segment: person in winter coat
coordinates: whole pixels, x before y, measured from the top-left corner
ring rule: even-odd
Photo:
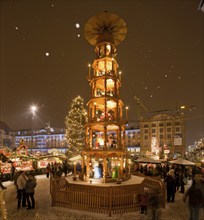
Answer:
[[[17,192],[18,204],[17,208],[20,209],[21,205],[22,202],[22,207],[25,207],[26,205],[26,198],[25,189],[27,178],[26,174],[25,176],[25,171],[20,171],[19,176],[17,178],[16,182],[17,188]]]
[[[154,192],[149,196],[148,203],[150,204],[151,210],[151,220],[159,220],[160,218],[160,214],[161,214],[159,210],[161,207],[160,197],[160,193],[159,189],[154,189]]]
[[[32,175],[29,175],[28,177],[28,181],[27,179],[25,190],[26,194],[26,198],[28,205],[27,209],[34,209],[35,207],[35,203],[34,194],[35,188],[37,184],[35,179],[34,179]]]
[[[49,162],[46,167],[46,176],[48,179],[51,171],[51,166]]]
[[[174,174],[174,170],[172,168],[168,173],[166,179],[165,178],[166,183],[167,195],[167,202],[174,202],[176,189],[176,183]]]
[[[140,207],[141,209],[140,213],[142,214],[144,214],[142,213],[147,214],[147,210],[148,200],[148,195],[146,192],[142,194],[139,196]]]
[[[202,187],[202,185],[194,179],[192,184],[188,189],[184,195],[183,198],[183,200],[185,203],[188,196],[188,202],[190,214],[190,220],[199,220],[200,211],[203,207],[204,203],[204,195]]]

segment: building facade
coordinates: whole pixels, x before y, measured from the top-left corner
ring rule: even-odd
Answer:
[[[15,131],[15,147],[19,146],[21,140],[23,139],[26,146],[27,144],[28,148],[28,149],[30,153],[34,154],[38,152],[44,153],[48,153],[51,150],[56,149],[60,151],[61,153],[65,153],[68,146],[68,145],[65,138],[65,128],[54,128],[50,127],[48,128],[44,128],[36,129],[30,130],[32,129],[25,129],[17,131]]]
[[[158,114],[150,118],[142,119],[140,122],[140,138],[141,154],[145,154],[149,152],[156,154],[156,155],[167,154],[171,157],[172,157],[176,154],[184,155],[185,151],[185,130],[184,117],[185,116],[181,115]]]
[[[172,157],[177,153],[184,155],[186,147],[185,136],[185,128],[184,117],[181,115],[177,115],[159,114],[152,117],[141,120],[139,127],[127,127],[125,130],[125,146],[131,155],[144,155],[148,152],[152,152],[155,154],[166,154]],[[3,125],[4,130],[1,125],[0,132],[0,146],[15,146],[19,146],[20,140],[24,138],[24,143],[28,146],[29,152],[33,152],[35,154],[38,150],[42,153],[46,153],[52,149],[57,149],[64,153],[67,149],[68,145],[65,138],[65,128],[45,128],[30,130],[32,129],[25,129],[13,132]]]
[[[6,146],[7,147],[12,149],[14,147],[15,143],[15,134],[7,124],[1,121],[0,122],[0,147]]]
[[[131,128],[126,128],[125,133],[125,146],[126,146],[128,151],[130,152],[131,156],[139,156],[140,154],[140,130],[139,128],[129,127]]]

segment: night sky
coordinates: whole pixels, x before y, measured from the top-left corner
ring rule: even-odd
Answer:
[[[70,108],[70,103],[76,96],[81,95],[86,104],[90,98],[91,90],[86,79],[88,72],[88,63],[92,63],[95,56],[94,47],[90,45],[84,36],[84,27],[89,18],[106,10],[119,16],[125,20],[128,30],[127,37],[117,48],[117,59],[122,75],[121,99],[129,109],[129,120],[136,120],[136,104],[133,98],[134,94],[139,96],[149,111],[155,111],[163,109],[175,109],[177,105],[195,105],[196,109],[192,111],[185,111],[186,120],[187,144],[191,144],[195,141],[204,136],[204,22],[204,13],[198,10],[199,0],[190,1],[130,1],[126,0],[88,1],[84,0],[66,1],[28,1],[8,1],[1,1],[0,17],[1,21],[0,68],[1,83],[0,120],[5,122],[13,129],[21,129],[35,127],[44,127],[45,121],[50,121],[52,127],[64,127],[64,120]],[[31,104],[37,104],[39,108],[36,117],[32,123],[30,108]]]

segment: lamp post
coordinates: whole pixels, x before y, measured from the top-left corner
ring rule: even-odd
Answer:
[[[88,64],[88,79],[91,80],[91,64]]]
[[[122,72],[120,70],[119,72],[119,81],[121,81],[121,76]]]
[[[36,112],[38,108],[36,105],[32,105],[30,108],[31,114],[31,119],[34,120],[36,115]],[[31,127],[31,153],[32,155],[33,143],[33,122],[32,120]]]
[[[129,107],[127,105],[125,109],[126,111],[126,119],[128,122],[128,113]]]
[[[73,180],[76,181],[77,180],[76,173],[76,162],[74,162],[74,175]]]

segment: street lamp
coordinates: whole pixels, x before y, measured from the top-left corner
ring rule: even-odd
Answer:
[[[38,108],[36,105],[32,105],[31,107],[30,105],[30,109],[32,116],[31,114],[31,119],[34,120],[36,115],[36,112]],[[31,153],[32,155],[33,143],[33,120],[31,123]]]
[[[126,119],[128,122],[128,113],[129,107],[127,105],[125,109],[126,111]]]
[[[32,115],[32,119],[34,119],[36,114],[37,108],[37,106],[36,105],[32,105],[30,108]]]

